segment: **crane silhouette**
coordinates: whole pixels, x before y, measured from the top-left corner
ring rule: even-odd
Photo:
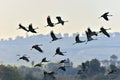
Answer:
[[[35,63],[34,67],[42,67],[42,64],[40,63],[36,64]]]
[[[75,41],[77,42],[73,43],[73,45],[77,43],[82,43],[86,41],[81,41],[79,38],[79,34],[77,34],[75,38]]]
[[[22,29],[28,32],[30,30],[27,30],[27,28],[20,24],[19,23],[19,28],[17,29]]]
[[[91,35],[87,32],[89,31],[85,31],[87,38],[87,43],[89,41],[96,40],[98,39],[93,39]]]
[[[64,56],[64,54],[62,54],[67,52],[62,52],[61,53],[60,48],[59,46],[56,50],[56,52],[54,56],[53,57],[58,54],[59,55]]]
[[[49,76],[53,78],[49,80],[56,80],[56,77],[54,76],[56,73],[52,71],[51,72],[46,72],[46,71],[44,71],[44,80],[46,80],[45,78],[47,78]],[[48,80],[48,79],[47,80]]]
[[[43,50],[38,46],[42,46],[42,44],[39,45],[35,44],[37,45],[33,45],[31,49],[32,51],[33,48],[42,53],[43,53]]]
[[[92,36],[95,36],[93,35],[97,36],[98,34],[98,32],[92,31],[90,28],[86,29],[88,30],[88,34]]]
[[[62,60],[59,62],[59,64],[64,63],[66,63],[66,59]]]
[[[17,61],[21,59],[26,61],[29,62],[29,58],[28,60],[29,57],[27,57],[24,55],[20,57]]]
[[[59,66],[57,70],[60,70],[58,69],[65,71],[66,71],[66,70],[65,66],[60,66],[60,68]]]
[[[54,75],[56,73],[52,71],[46,74],[50,75]]]
[[[52,32],[51,30],[50,35],[52,39],[53,40],[49,42],[52,43],[50,42],[55,41],[59,39],[63,39],[61,38],[57,38],[53,31]]]
[[[31,23],[28,28],[28,32],[29,31],[33,33],[38,33],[34,30],[39,29],[37,28],[34,29]]]
[[[112,28],[106,29],[102,27],[100,29],[100,34],[101,32],[108,37],[110,37],[109,33],[105,30],[110,30]]]
[[[64,25],[65,22],[69,22],[67,21],[63,21],[60,16],[58,16],[55,18],[59,21],[55,24],[60,24]]]
[[[47,18],[47,26],[44,27],[51,26],[49,27],[54,27],[54,22],[53,24],[49,15]]]
[[[44,62],[48,62],[50,61],[46,60],[46,57],[42,59],[41,62],[41,63]]]
[[[109,21],[108,16],[113,16],[111,15],[107,15],[110,13],[108,12],[107,12],[105,13],[102,15],[101,15],[100,19],[102,17],[107,21]]]

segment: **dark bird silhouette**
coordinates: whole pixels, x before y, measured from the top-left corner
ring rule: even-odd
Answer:
[[[57,38],[52,30],[50,33],[52,40],[53,41],[55,41],[59,39],[63,39],[61,38]]]
[[[24,56],[22,56],[17,60],[21,60],[20,59],[27,61],[28,63],[29,61],[28,57],[27,57],[23,55]]]
[[[52,75],[56,74],[54,73],[56,72],[50,71],[52,72],[46,72],[45,70],[45,74]]]
[[[56,52],[54,56],[58,54],[59,55],[64,56],[64,54],[62,54],[67,52],[62,52],[61,53],[60,48],[59,46],[56,50]]]
[[[30,30],[27,30],[33,33],[38,33],[34,30],[39,29],[37,28],[34,29],[31,23],[28,28]]]
[[[79,34],[77,34],[75,38],[75,41],[77,42],[73,43],[73,45],[77,43],[82,43],[86,41],[81,41],[79,38]]]
[[[60,16],[58,16],[55,18],[59,21],[55,24],[60,24],[64,25],[65,22],[69,22],[67,21],[63,21]]]
[[[107,15],[110,13],[108,12],[107,12],[105,13],[102,15],[101,15],[100,19],[102,17],[107,21],[109,21],[108,16],[113,16],[111,15]]]
[[[31,51],[33,48],[42,53],[43,53],[43,50],[38,46],[42,46],[42,44],[40,45],[33,45]]]
[[[54,27],[54,22],[53,24],[49,15],[47,18],[47,23],[48,25],[44,27],[51,26],[49,27]]]
[[[66,70],[65,66],[61,66],[57,69],[60,70],[58,69],[65,71],[66,71]]]
[[[43,64],[39,63],[35,65],[33,66],[35,67],[42,67],[42,65]]]
[[[25,28],[27,27],[22,26],[24,25],[19,24],[19,28],[17,29],[22,29],[28,32],[29,31]]]
[[[92,31],[89,27],[88,29],[88,34],[92,36],[95,36],[93,35],[97,36],[98,34],[98,32]]]
[[[110,37],[109,33],[105,30],[108,30],[112,28],[106,29],[102,27],[100,29],[100,33],[101,32],[108,37]]]
[[[46,57],[42,59],[41,62],[41,63],[44,62],[48,62],[50,61],[46,60]]]
[[[48,77],[49,76],[53,78],[53,80],[56,80],[56,77],[54,76],[56,73],[52,71],[53,72],[48,72],[44,71],[44,78]],[[46,80],[46,79],[45,78],[45,80]]]
[[[62,60],[59,62],[59,64],[64,63],[66,63],[66,59]]]
[[[85,31],[87,38],[87,43],[89,41],[96,40],[98,39],[93,39],[90,34],[86,31]]]

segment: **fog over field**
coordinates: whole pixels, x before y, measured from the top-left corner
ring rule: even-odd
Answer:
[[[34,60],[36,62],[40,62],[40,61],[43,57],[47,57],[51,62],[56,62],[62,59],[68,58],[76,65],[80,64],[80,63],[91,59],[96,58],[100,60],[107,59],[113,54],[120,56],[120,43],[119,36],[120,38],[120,33],[117,32],[109,34],[112,36],[109,38],[107,37],[102,34],[99,34],[99,37],[93,37],[98,39],[96,40],[91,41],[86,44],[87,43],[81,43],[74,45],[72,44],[75,43],[75,36],[77,33],[74,34],[70,36],[68,34],[60,35],[62,34],[57,34],[58,37],[63,37],[63,39],[50,43],[49,43],[51,40],[51,38],[49,34],[45,35],[40,34],[40,35],[29,36],[23,37],[19,37],[21,36],[16,37],[16,39],[12,40],[10,37],[9,40],[5,40],[1,39],[0,42],[0,53],[1,53],[0,57],[0,61],[2,61],[4,65],[5,64],[22,65],[30,65],[30,63],[26,63],[26,62],[22,60],[18,61],[16,60],[20,57],[16,55],[21,55],[21,56],[25,54],[31,58],[28,58],[32,61]],[[43,44],[43,46],[40,46],[43,50],[45,52],[41,53],[34,49],[32,50],[30,50],[33,44]],[[65,56],[62,56],[56,55],[56,57],[53,57],[54,54],[57,47],[59,47],[62,49],[60,50],[68,53],[65,53]],[[82,40],[86,40],[86,35],[85,36],[84,34],[80,36],[81,41]]]

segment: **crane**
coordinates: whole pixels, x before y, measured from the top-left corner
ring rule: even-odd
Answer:
[[[77,43],[82,43],[86,41],[81,41],[79,38],[79,34],[77,34],[75,38],[75,41],[77,42],[73,43],[73,45]]]
[[[59,46],[56,50],[56,52],[54,56],[58,54],[59,55],[64,56],[64,54],[62,54],[67,52],[62,52],[61,53],[60,48]]]
[[[33,48],[42,53],[43,53],[43,50],[38,46],[42,46],[42,44],[39,45],[35,44],[37,45],[33,45],[31,51]]]
[[[55,41],[59,39],[63,39],[61,38],[57,38],[53,31],[52,32],[51,30],[50,35],[52,39],[52,41]]]
[[[60,16],[58,16],[55,18],[59,21],[55,24],[60,24],[64,25],[65,22],[69,22],[67,21],[63,21]]]
[[[103,17],[106,21],[110,21],[109,20],[108,16],[113,16],[111,15],[107,15],[110,13],[108,12],[104,13],[103,16],[102,14],[100,18]]]

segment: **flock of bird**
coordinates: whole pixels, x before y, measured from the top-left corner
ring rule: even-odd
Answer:
[[[105,36],[110,37],[109,33],[106,31],[112,28],[106,29],[102,27],[101,26],[100,31],[96,32],[98,31],[93,31],[89,28],[85,31],[87,39],[86,41],[84,40],[85,41],[80,40],[79,35],[78,33],[75,38],[75,43],[72,44],[74,45],[78,43],[85,43],[83,42],[89,43],[87,42],[94,40],[98,40],[96,39],[95,39],[91,36],[98,36],[99,33],[103,33]],[[51,27],[55,27],[55,25],[59,24],[64,25],[65,22],[69,22],[67,21],[61,20],[63,19],[59,16],[58,16],[55,18],[59,21],[57,23],[53,23],[51,20],[50,16],[48,16],[47,19],[47,25],[44,27],[49,27],[47,26]],[[23,29],[24,31],[33,33],[37,33],[36,30],[37,29],[39,29],[37,28],[39,27],[35,28],[34,29],[31,23],[28,27],[26,27],[21,24],[19,24],[19,28],[17,29]],[[50,35],[52,39],[50,42],[50,43],[57,40],[62,39],[64,38],[61,37],[57,38],[55,34],[52,30],[50,33]],[[55,54],[54,53],[53,57],[56,55],[59,55],[64,56],[66,52],[62,52],[60,49],[60,47],[56,48]],[[40,67],[44,64],[41,63],[49,62],[49,59],[48,61],[46,57],[42,59],[40,63],[34,65],[34,67]],[[33,45],[31,50],[34,48],[35,49],[41,53],[45,52],[39,47],[43,45],[41,44],[39,45],[35,44],[37,45]],[[109,15],[109,12],[107,12],[105,13],[98,18],[102,18],[106,20],[107,21],[109,21],[109,18],[108,17],[113,15]],[[18,60],[22,59],[28,62],[31,61],[28,59],[30,58],[25,55],[24,55],[22,56],[18,59]],[[54,77],[54,73],[53,71],[51,72],[46,72],[45,70],[44,75],[44,76],[49,75],[53,77]],[[66,71],[66,66],[61,66],[57,68],[60,69],[64,71]],[[62,60],[59,62],[59,64],[66,63],[66,59]],[[86,66],[83,62],[82,65],[84,69],[82,70],[85,70]],[[78,74],[80,73],[78,70]]]

